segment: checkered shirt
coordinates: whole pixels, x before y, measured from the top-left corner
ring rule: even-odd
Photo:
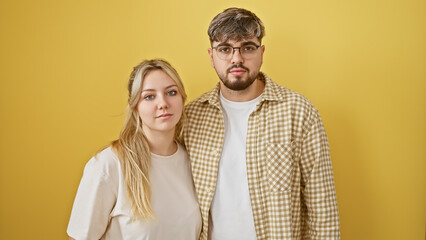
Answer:
[[[246,159],[248,183],[257,240],[306,239],[340,239],[340,229],[333,174],[327,137],[318,111],[305,97],[277,84],[261,72],[260,79],[265,82],[265,88],[259,104],[249,117],[246,148]],[[209,211],[214,193],[217,179],[219,162],[224,139],[224,122],[220,101],[218,84],[213,90],[204,94],[187,105],[185,109],[187,118],[184,130],[184,140],[191,160],[193,176],[202,214],[203,227],[200,239],[207,240]]]

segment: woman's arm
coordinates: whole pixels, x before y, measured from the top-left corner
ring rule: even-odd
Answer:
[[[77,239],[100,239],[104,234],[107,228],[110,218],[111,211],[114,207],[117,198],[119,177],[118,175],[119,169],[118,163],[114,159],[110,159],[109,152],[104,152],[99,153],[96,158],[92,158],[86,165],[76,196],[72,210],[67,231],[68,236],[72,236]]]

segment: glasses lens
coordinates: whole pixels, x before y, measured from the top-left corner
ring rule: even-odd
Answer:
[[[216,48],[219,59],[220,58],[223,60],[227,60],[231,58],[234,53],[234,48],[235,49],[235,51],[239,51],[242,57],[248,59],[253,57],[256,55],[258,48],[258,46],[251,44],[247,45],[245,45],[241,47],[232,48],[234,47],[228,46],[221,46]]]
[[[258,48],[257,47],[256,45],[246,45],[242,47],[241,47],[240,51],[241,55],[245,58],[249,58],[253,57],[256,53]]]
[[[227,59],[231,57],[233,52],[233,51],[232,47],[228,46],[220,46],[222,47],[218,47],[217,50],[218,56],[222,59]]]

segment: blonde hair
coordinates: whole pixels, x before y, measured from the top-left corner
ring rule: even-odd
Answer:
[[[119,158],[125,183],[126,184],[132,208],[133,218],[141,218],[145,220],[149,220],[155,216],[151,207],[151,188],[149,174],[151,162],[151,153],[147,139],[142,129],[142,124],[137,107],[140,99],[144,77],[152,70],[162,70],[174,80],[181,95],[184,104],[187,96],[182,82],[177,72],[167,61],[159,59],[146,60],[134,67],[129,79],[128,88],[129,93],[127,117],[118,139],[112,142],[112,148]],[[185,116],[182,110],[182,116],[175,128],[174,140],[181,143],[182,126]]]

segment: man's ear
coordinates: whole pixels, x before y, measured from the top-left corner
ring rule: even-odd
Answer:
[[[265,45],[262,45],[261,48],[261,63],[263,63],[263,55],[265,51]]]
[[[215,66],[214,67],[213,56],[213,49],[212,48],[208,48],[208,53],[210,57],[212,67],[214,68]]]
[[[265,45],[262,45],[261,48],[262,55],[263,57],[263,53],[265,52]]]

